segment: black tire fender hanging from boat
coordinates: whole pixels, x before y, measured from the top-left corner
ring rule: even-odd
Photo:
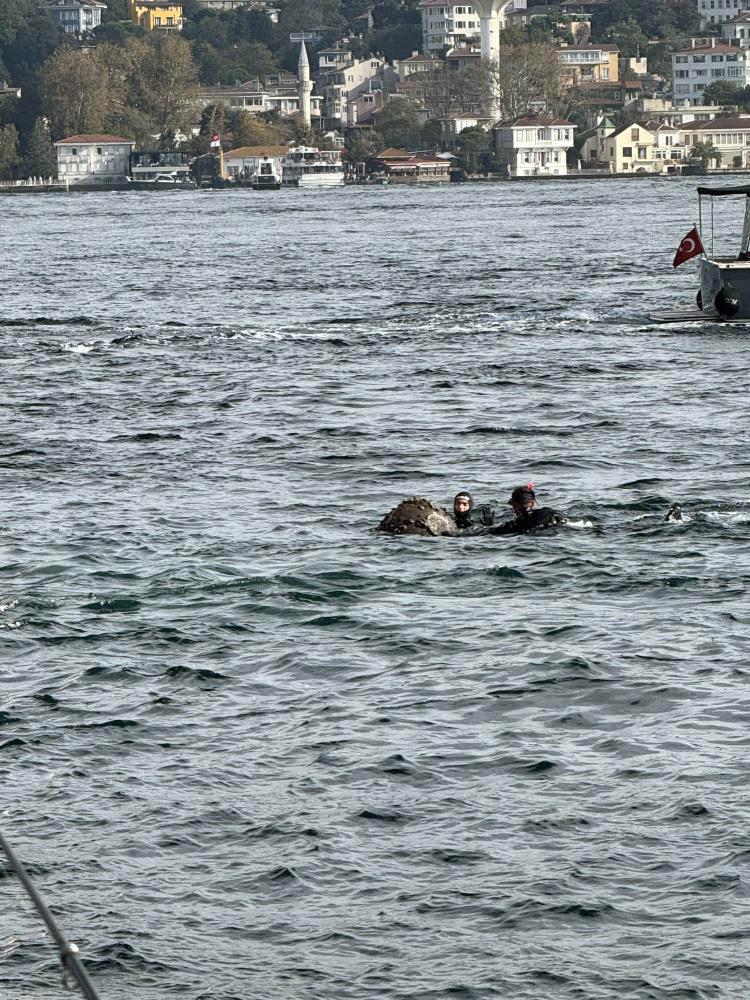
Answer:
[[[725,284],[719,290],[714,300],[714,304],[717,311],[722,318],[731,319],[736,315],[740,307],[740,296],[736,289],[730,284]]]

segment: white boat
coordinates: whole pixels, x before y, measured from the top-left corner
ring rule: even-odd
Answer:
[[[282,184],[303,187],[319,187],[342,186],[344,182],[344,169],[340,150],[320,150],[314,147],[299,146],[290,148],[287,154],[282,159]]]
[[[700,289],[697,296],[698,307],[704,315],[725,320],[750,320],[750,185],[727,187],[698,187],[699,205],[699,232],[703,234],[703,198],[709,198],[709,209],[706,239],[702,241],[702,252],[699,260],[700,280]],[[739,196],[744,197],[744,220],[739,249],[736,256],[714,254],[714,197]]]
[[[258,161],[249,178],[249,185],[255,190],[278,190],[282,184],[282,176],[279,163],[277,159],[266,156]]]
[[[133,189],[140,190],[178,188],[192,188],[196,186],[191,176],[188,154],[180,151],[146,150],[139,150],[131,153],[128,183]]]

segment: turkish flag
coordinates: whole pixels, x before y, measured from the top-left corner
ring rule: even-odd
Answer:
[[[686,261],[704,252],[704,249],[696,226],[692,228],[682,240],[676,253],[673,263],[673,267],[677,267]]]

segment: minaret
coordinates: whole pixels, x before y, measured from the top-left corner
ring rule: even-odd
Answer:
[[[311,126],[311,100],[312,84],[310,76],[310,67],[305,45],[303,40],[301,44],[298,67],[299,87],[299,100],[300,110],[305,124],[309,129]]]

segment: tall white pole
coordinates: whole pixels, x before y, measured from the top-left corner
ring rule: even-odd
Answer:
[[[299,98],[300,110],[305,124],[309,129],[311,126],[311,98],[312,84],[310,76],[310,67],[305,45],[304,40],[301,43],[298,67],[299,85]]]

